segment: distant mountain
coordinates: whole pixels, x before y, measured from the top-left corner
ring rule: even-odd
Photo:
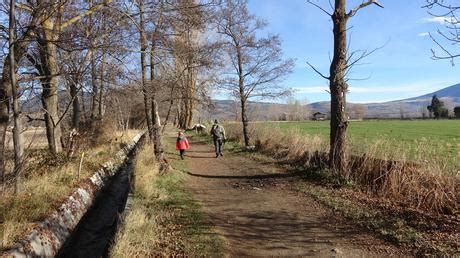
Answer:
[[[431,100],[434,95],[437,95],[445,104],[445,105],[451,112],[455,106],[460,106],[460,83],[428,94],[410,98],[380,103],[370,103],[362,104],[348,103],[348,107],[350,110],[350,115],[353,116],[353,106],[359,105],[365,107],[365,117],[370,118],[399,118],[403,117],[407,118],[414,117],[420,117],[426,114],[427,110],[426,107],[431,104]],[[318,103],[313,103],[308,106],[311,109],[326,113],[330,112],[330,106],[329,102],[316,102]]]
[[[426,107],[431,104],[432,96],[437,95],[445,104],[445,105],[451,112],[455,106],[460,106],[460,83],[428,94],[410,98],[380,103],[368,103],[364,104],[348,103],[349,114],[351,118],[356,118],[357,106],[361,109],[364,109],[365,118],[402,118],[421,117],[428,114]],[[290,111],[287,104],[283,104],[260,102],[252,102],[248,104],[249,113],[253,120],[271,120]],[[238,116],[239,106],[233,100],[216,100],[215,105],[216,109],[212,112],[219,117],[225,119],[233,120]],[[311,112],[309,113],[320,112],[330,114],[330,101],[323,101],[309,104],[303,107]]]
[[[439,97],[458,98],[460,98],[460,84],[456,84],[456,85],[451,86],[434,92],[429,94],[427,94],[420,96],[412,98],[406,99],[407,100],[417,100],[429,98],[431,101],[431,99],[433,95],[437,95]]]
[[[365,113],[365,118],[401,118],[420,117],[427,112],[426,107],[431,104],[431,99],[433,95],[437,95],[445,104],[445,105],[451,112],[455,106],[460,106],[460,83],[428,94],[426,94],[416,97],[381,103],[370,103],[364,104],[348,103],[347,107],[351,118],[358,118],[357,109],[361,110],[361,114]],[[276,120],[289,115],[293,108],[286,104],[263,102],[248,102],[248,115],[251,120]],[[239,103],[232,100],[214,100],[214,108],[199,110],[196,114],[197,121],[204,121],[216,118],[227,120],[231,120],[240,119],[240,108]],[[326,114],[330,113],[330,101],[323,101],[309,104],[301,107],[304,111],[308,110],[311,114],[317,112],[321,112]],[[40,97],[36,96],[23,103],[23,112],[28,113],[33,113],[41,110],[41,102]],[[59,97],[60,101],[59,105],[61,110],[65,109],[69,100],[68,92],[64,91],[59,91]],[[85,103],[89,103],[91,96],[88,92],[84,94]]]

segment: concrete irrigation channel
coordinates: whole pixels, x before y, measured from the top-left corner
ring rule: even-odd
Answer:
[[[133,163],[137,149],[144,142],[145,134],[139,134],[129,143],[119,151],[112,161],[108,162],[89,179],[71,194],[61,207],[42,222],[23,240],[6,252],[0,253],[0,257],[7,256],[22,257],[34,256],[81,257],[97,257],[106,256],[120,221],[120,216],[124,211],[130,188],[130,184],[133,167]]]
[[[130,177],[133,166],[132,162],[135,156],[131,155],[126,163],[114,177],[111,182],[101,193],[96,199],[94,204],[84,216],[74,231],[58,253],[57,257],[100,257],[105,255],[110,245],[119,223],[120,214],[123,212],[130,188]]]

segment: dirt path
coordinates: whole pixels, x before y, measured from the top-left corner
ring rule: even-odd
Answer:
[[[210,218],[210,222],[225,239],[225,251],[231,256],[321,256],[360,257],[398,255],[402,254],[394,247],[387,245],[382,241],[374,238],[367,234],[362,234],[352,227],[345,225],[337,225],[330,212],[312,199],[293,190],[290,181],[295,180],[296,175],[283,170],[274,164],[259,162],[239,154],[225,153],[224,158],[215,158],[213,147],[202,142],[192,141],[187,160],[190,175],[186,184],[196,199],[202,204],[204,211]]]

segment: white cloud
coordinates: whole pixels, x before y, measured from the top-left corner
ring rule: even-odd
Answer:
[[[316,93],[328,93],[326,92],[329,88],[326,86],[307,86],[305,87],[294,87],[295,93],[303,94]]]
[[[421,37],[425,37],[429,36],[429,32],[421,32],[423,33],[418,33],[417,36]]]
[[[349,89],[350,93],[403,93],[422,92],[428,90],[427,88],[419,85],[402,85],[398,86],[379,86],[359,87],[355,87],[351,86]]]
[[[431,17],[429,18],[425,18],[424,20],[425,22],[434,23],[443,24],[441,25],[456,23],[459,21],[453,17]]]

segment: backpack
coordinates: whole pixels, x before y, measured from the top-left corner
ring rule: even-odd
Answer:
[[[213,125],[212,130],[211,132],[214,137],[221,138],[222,136],[222,129],[220,125]]]

